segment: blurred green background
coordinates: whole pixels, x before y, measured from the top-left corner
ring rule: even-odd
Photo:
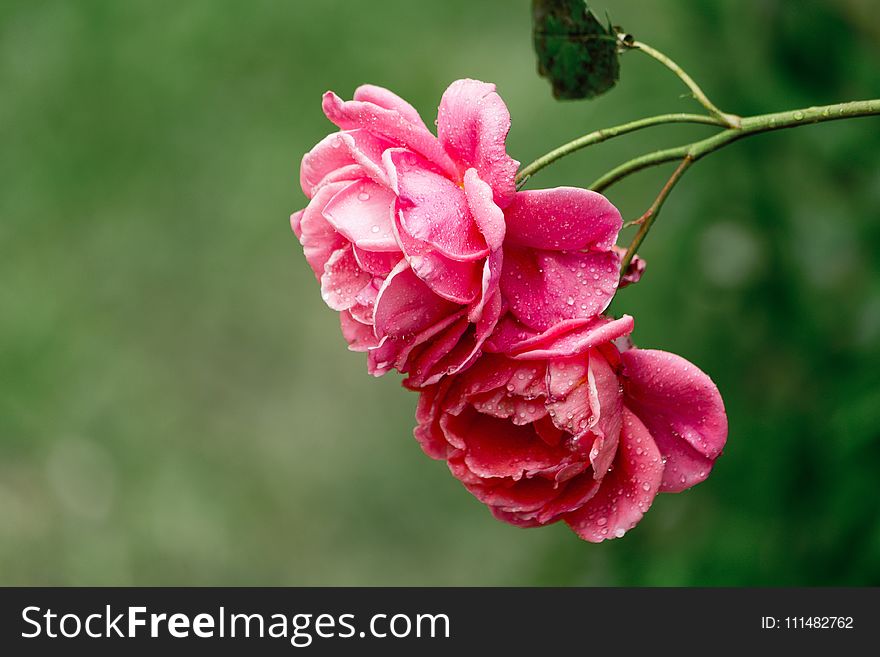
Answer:
[[[369,378],[362,355],[348,352],[288,225],[288,215],[306,203],[298,187],[299,159],[332,128],[320,111],[320,94],[330,87],[346,98],[363,81],[385,85],[412,101],[430,125],[444,87],[461,76],[494,81],[514,117],[508,150],[522,162],[589,130],[664,111],[699,111],[673,75],[637,52],[624,55],[620,85],[596,102],[556,103],[535,71],[527,0],[417,2],[86,0],[0,4],[0,584],[777,585],[880,585],[880,119],[860,119],[753,137],[702,160],[682,179],[641,253],[650,263],[642,283],[621,293],[611,309],[636,316],[636,343],[681,353],[715,378],[731,418],[728,447],[710,480],[687,493],[661,496],[639,527],[622,540],[590,546],[563,526],[523,531],[498,522],[411,439],[415,396],[401,389],[397,377]],[[604,1],[593,6],[684,65],[722,108],[749,114],[880,95],[880,16],[873,1]],[[536,176],[530,186],[583,185],[629,156],[710,133],[707,126],[673,126],[631,135],[581,152]],[[608,192],[628,218],[641,214],[670,172],[662,168],[634,176]]]

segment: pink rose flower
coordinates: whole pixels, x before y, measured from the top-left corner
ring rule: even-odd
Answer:
[[[499,285],[505,229],[502,211],[514,197],[514,176],[519,163],[506,155],[504,142],[510,125],[509,113],[492,85],[468,79],[454,82],[443,95],[437,119],[438,137],[433,136],[412,106],[388,90],[369,85],[358,87],[352,101],[344,101],[331,92],[324,95],[323,111],[341,130],[325,138],[302,159],[301,185],[310,203],[291,217],[291,224],[319,281],[326,304],[339,312],[343,333],[352,350],[367,351],[369,371],[377,376],[393,368],[409,373],[412,385],[428,383],[468,365],[494,327],[501,312]]]
[[[506,354],[486,353],[468,370],[421,391],[415,435],[429,457],[446,460],[452,473],[501,520],[527,528],[564,520],[581,538],[594,542],[621,536],[638,523],[659,492],[680,492],[706,479],[727,438],[727,421],[721,397],[710,378],[683,358],[661,351],[627,348],[626,337],[632,329],[632,317],[611,320],[601,317],[527,337],[517,343],[510,332]]]
[[[439,108],[435,138],[412,106],[388,90],[368,85],[357,88],[352,101],[343,101],[330,91],[324,96],[323,111],[339,128],[306,154],[301,165],[301,185],[309,201],[307,208],[292,215],[291,225],[318,280],[326,303],[339,312],[342,330],[351,350],[368,352],[368,370],[378,376],[394,368],[409,375],[406,385],[415,388],[435,383],[446,374],[457,373],[472,364],[503,315],[523,331],[542,332],[560,321],[587,320],[604,311],[617,287],[617,257],[611,250],[622,222],[618,211],[601,195],[573,187],[515,193],[514,178],[518,163],[506,154],[505,141],[510,125],[509,112],[492,84],[460,79],[445,90]]]

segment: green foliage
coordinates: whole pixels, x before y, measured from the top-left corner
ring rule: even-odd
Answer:
[[[538,59],[538,73],[551,82],[554,96],[558,99],[588,99],[601,95],[613,87],[619,78],[619,65],[616,32],[611,25],[603,25],[583,0],[532,0],[533,36],[534,46]]]

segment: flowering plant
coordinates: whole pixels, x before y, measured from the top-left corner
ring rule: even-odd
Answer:
[[[632,346],[633,318],[603,315],[619,287],[639,282],[646,265],[636,254],[672,189],[693,163],[733,141],[762,132],[829,120],[880,113],[880,101],[864,101],[742,118],[719,110],[693,80],[666,55],[599,21],[577,2],[535,2],[535,41],[542,73],[550,78],[557,97],[595,97],[615,84],[620,52],[640,51],[663,63],[680,77],[707,113],[660,115],[593,132],[553,150],[521,169],[505,148],[511,116],[493,84],[467,79],[452,82],[439,101],[436,137],[410,104],[389,90],[367,84],[358,88],[349,102],[327,91],[323,103],[324,114],[340,129],[320,141],[302,160],[300,182],[309,204],[291,216],[291,224],[328,306],[339,313],[342,334],[352,351],[366,352],[368,372],[377,376],[395,370],[406,375],[403,385],[419,394],[415,436],[428,456],[445,461],[453,475],[498,518],[518,526],[539,526],[562,520],[588,542],[620,537],[637,524],[659,492],[679,492],[705,480],[726,443],[728,427],[721,395],[707,374],[677,355]],[[641,156],[611,170],[587,188],[521,189],[534,174],[565,155],[606,139],[652,126],[680,122],[703,123],[721,128],[716,135],[690,144]],[[649,166],[675,161],[679,164],[645,213],[628,224],[602,192],[620,179]],[[623,226],[638,226],[627,248],[616,244]],[[575,59],[573,67],[558,65],[561,54]],[[584,31],[596,38],[580,44]]]

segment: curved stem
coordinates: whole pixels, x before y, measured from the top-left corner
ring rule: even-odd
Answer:
[[[750,135],[804,125],[864,116],[880,115],[880,99],[873,99],[800,109],[741,118],[741,128],[731,128],[705,139],[681,146],[654,152],[630,160],[603,175],[590,185],[590,189],[600,192],[629,175],[648,167],[689,156],[694,162],[728,144]]]
[[[628,161],[605,174],[591,183],[588,188],[597,192],[602,192],[608,187],[629,175],[645,168],[684,158],[688,153],[691,143],[683,146],[666,149],[643,155]]]
[[[673,188],[685,171],[694,161],[689,155],[685,155],[681,162],[666,183],[650,207],[639,219],[635,220],[632,224],[640,224],[640,228],[629,245],[621,261],[620,276],[624,276],[635,253],[645,238],[657,217],[664,202]]]
[[[639,50],[650,56],[661,63],[678,76],[691,91],[695,99],[723,124],[731,128],[737,128],[740,124],[740,118],[735,115],[725,113],[712,103],[696,82],[675,62],[663,53],[644,43],[637,41],[624,41],[620,42],[627,48]]]
[[[654,116],[607,128],[594,131],[565,144],[536,159],[518,172],[516,177],[517,189],[521,188],[532,175],[559,159],[585,147],[602,142],[608,139],[652,126],[675,123],[693,123],[726,126],[726,122],[716,117],[697,114],[673,113]]]

